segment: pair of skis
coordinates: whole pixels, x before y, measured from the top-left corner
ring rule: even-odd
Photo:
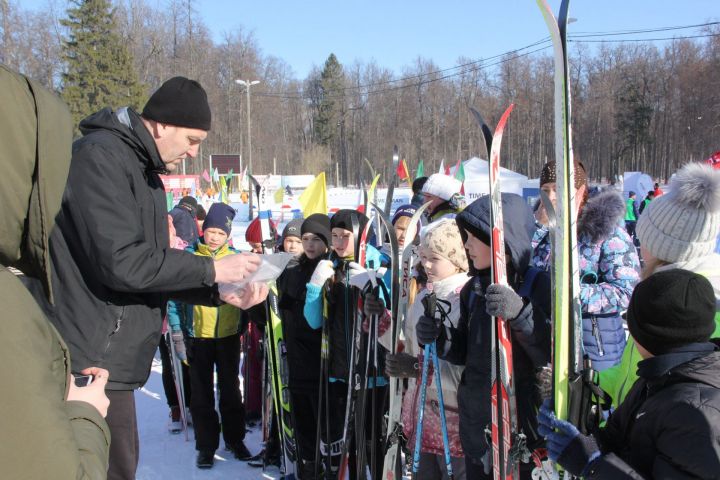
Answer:
[[[277,422],[281,451],[283,455],[284,478],[290,479],[295,478],[298,458],[296,440],[294,430],[294,422],[289,389],[289,375],[284,337],[282,317],[278,304],[278,292],[275,280],[268,282],[269,293],[266,301],[267,319],[265,330],[266,346],[266,358],[270,375],[273,401],[273,407]],[[266,199],[267,193],[265,187],[261,186],[257,191],[260,226],[264,253],[272,253],[275,240],[272,233],[270,223],[271,211],[266,208],[267,204]],[[250,177],[254,183],[258,184],[254,178]]]
[[[419,232],[417,227],[423,214],[429,206],[430,201],[420,207],[411,218],[410,222],[406,231],[400,264],[398,288],[393,285],[393,290],[398,292],[397,303],[391,311],[391,353],[396,354],[398,349],[399,335],[404,326],[411,295],[412,270],[417,253],[417,246],[414,241]],[[389,403],[385,455],[382,478],[386,480],[402,479],[402,470],[400,462],[400,441],[402,437],[401,410],[403,393],[402,384],[402,379],[391,377],[389,381]]]
[[[519,430],[514,377],[511,330],[508,321],[501,317],[494,317],[491,321],[491,421],[490,432],[493,475],[495,480],[519,478],[519,462],[526,459],[525,435]],[[507,285],[507,277],[501,195],[499,182],[500,178],[500,152],[504,130],[514,105],[512,103],[502,115],[492,136],[489,128],[477,110],[471,110],[482,132],[489,155],[489,175],[490,221],[492,228],[490,239],[491,255],[491,282]]]

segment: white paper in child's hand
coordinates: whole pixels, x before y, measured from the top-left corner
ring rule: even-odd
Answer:
[[[294,256],[294,254],[284,252],[275,254],[267,254],[259,255],[261,258],[261,264],[256,271],[241,282],[237,283],[222,283],[218,284],[218,290],[221,295],[233,293],[237,293],[243,290],[247,284],[255,282],[258,283],[263,283],[276,280],[285,269],[287,265]]]

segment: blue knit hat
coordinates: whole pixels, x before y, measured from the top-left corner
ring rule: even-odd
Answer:
[[[398,219],[404,216],[411,217],[415,214],[417,210],[415,206],[409,204],[403,205],[397,208],[392,219],[392,224],[394,225]]]
[[[224,203],[215,203],[211,205],[203,224],[203,230],[210,228],[217,228],[223,230],[229,236],[232,229],[232,222],[235,216],[236,212],[232,207]]]

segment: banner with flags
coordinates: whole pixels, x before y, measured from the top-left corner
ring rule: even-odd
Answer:
[[[325,172],[321,172],[308,186],[302,193],[298,199],[303,211],[304,219],[315,213],[327,214],[327,194]]]
[[[213,172],[213,179],[215,182],[219,182],[219,173],[217,168],[215,168]]]
[[[442,159],[441,162],[438,172],[438,173],[442,174],[446,173],[444,165],[444,159]]]
[[[424,161],[422,160],[420,160],[415,177],[415,179],[420,178],[425,176],[424,173]]]
[[[207,169],[204,169],[202,173],[202,177],[206,182],[210,183],[211,181],[211,179],[208,173]]]

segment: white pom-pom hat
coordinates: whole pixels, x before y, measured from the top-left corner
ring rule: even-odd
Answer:
[[[707,165],[699,163],[690,163],[681,168],[670,182],[670,192],[652,200],[644,210],[637,223],[636,232],[641,244],[656,258],[670,263],[674,263],[708,255],[713,252],[720,229],[720,172]]]

